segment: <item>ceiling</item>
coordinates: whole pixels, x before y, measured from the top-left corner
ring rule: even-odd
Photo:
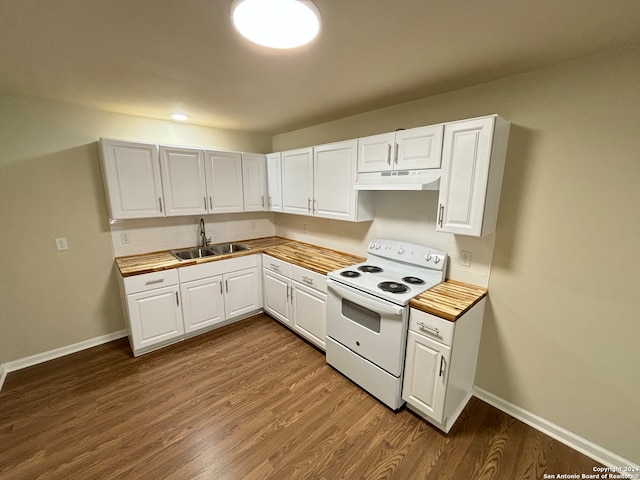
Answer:
[[[323,19],[320,37],[310,45],[295,51],[273,51],[250,44],[239,37],[229,22],[231,0],[0,0],[0,94],[55,101],[113,112],[167,119],[170,112],[181,110],[189,114],[192,123],[222,128],[275,134],[491,80],[640,42],[640,0],[314,0]]]

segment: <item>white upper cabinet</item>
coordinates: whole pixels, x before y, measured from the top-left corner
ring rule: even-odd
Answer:
[[[310,147],[306,148],[282,152],[283,204],[282,212],[287,213],[310,215],[312,214],[313,181],[313,149]]]
[[[204,154],[203,150],[194,148],[180,147],[160,146],[160,155],[166,216],[195,215],[207,213],[207,193],[205,181]]]
[[[358,172],[374,172],[398,170],[427,169],[440,167],[443,132],[443,124],[402,130],[366,137],[358,139]]]
[[[267,170],[267,177],[268,209],[271,211],[282,212],[282,163],[281,152],[266,154]]]
[[[471,236],[481,236],[495,232],[510,123],[494,114],[493,116],[454,122],[445,126],[442,159],[442,174],[440,186],[438,214],[436,230],[446,232]]]
[[[353,188],[356,177],[357,149],[357,139],[318,146],[313,149],[313,182],[312,214],[319,217],[351,221],[364,221],[373,219],[373,199],[368,192],[360,192]]]
[[[372,172],[392,170],[395,157],[395,132],[392,132],[360,138],[358,141],[358,172]]]
[[[441,164],[442,147],[444,126],[440,125],[428,126],[397,131],[396,134],[396,158],[395,169],[403,170],[406,169],[423,169],[440,168]]]
[[[110,218],[117,219],[159,217],[164,216],[163,198],[158,150],[157,145],[121,141],[108,139],[100,139],[100,149]]]
[[[243,184],[244,194],[244,211],[262,211],[267,210],[267,174],[266,159],[265,155],[261,154],[242,152],[242,159]]]
[[[244,211],[244,199],[242,177],[242,155],[238,152],[232,152],[214,151],[206,150],[205,155],[206,189],[208,197],[208,201],[209,213],[225,213],[240,212]]]
[[[368,192],[358,192],[353,187],[356,175],[357,149],[357,139],[312,147],[282,152],[283,212],[350,221],[364,221],[373,219],[373,199]]]

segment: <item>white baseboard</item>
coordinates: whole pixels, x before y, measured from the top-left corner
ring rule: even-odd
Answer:
[[[530,426],[595,460],[609,467],[614,468],[626,467],[639,468],[634,463],[618,455],[547,420],[474,385],[473,390],[473,395],[500,410]]]
[[[128,336],[126,329],[115,332],[90,339],[70,345],[45,352],[9,362],[0,365],[0,390],[8,373],[32,366],[70,354]]]
[[[7,374],[7,372],[4,366],[5,365],[0,364],[0,392]]]

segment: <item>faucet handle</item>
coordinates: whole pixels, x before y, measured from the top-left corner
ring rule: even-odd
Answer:
[[[208,246],[211,242],[211,237],[205,237],[205,246]]]

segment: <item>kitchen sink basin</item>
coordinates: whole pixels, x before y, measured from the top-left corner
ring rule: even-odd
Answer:
[[[249,250],[250,248],[249,246],[239,243],[227,243],[223,244],[219,244],[208,247],[217,255],[227,254],[242,251]]]
[[[189,249],[175,250],[170,252],[173,256],[182,261],[209,257],[218,255],[222,255],[247,250],[251,249],[249,246],[239,243],[226,243],[222,244],[218,244],[206,247],[206,248],[199,247],[187,248]]]
[[[173,251],[169,252],[175,257],[180,260],[188,260],[208,257],[213,256],[218,254],[211,247],[203,248],[195,247],[193,248]]]

